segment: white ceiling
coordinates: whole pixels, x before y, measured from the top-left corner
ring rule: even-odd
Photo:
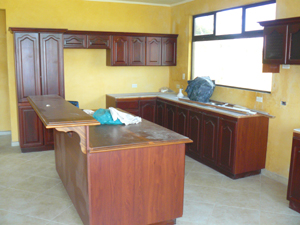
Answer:
[[[124,3],[135,4],[153,5],[166,6],[172,6],[181,4],[192,1],[194,0],[87,0],[90,1],[108,2]]]

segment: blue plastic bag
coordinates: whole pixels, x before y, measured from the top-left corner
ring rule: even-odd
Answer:
[[[118,119],[115,121],[113,121],[113,119],[109,110],[107,109],[103,109],[101,108],[99,109],[98,110],[94,112],[93,117],[102,124],[108,124],[115,125],[124,124]]]
[[[186,91],[190,100],[201,102],[205,102],[203,103],[209,102],[209,98],[212,96],[215,86],[214,82],[208,77],[197,77],[193,80],[188,81],[188,85],[185,91]]]

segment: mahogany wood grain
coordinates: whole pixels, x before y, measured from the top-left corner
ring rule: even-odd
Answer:
[[[28,99],[30,103],[45,126],[47,128],[67,127],[97,125],[101,124],[95,119],[70,103],[66,101],[61,97],[56,95],[43,95],[41,96],[29,96]]]
[[[147,42],[146,45],[147,50],[146,51],[146,65],[154,66],[158,66],[161,65],[162,61],[161,55],[162,49],[161,50],[162,42],[162,38],[160,37],[147,37],[146,42]]]
[[[280,71],[280,65],[278,64],[263,64],[263,67],[262,72],[271,73],[279,73]]]
[[[39,46],[39,33],[14,33],[15,49],[15,62],[16,72],[17,90],[18,102],[27,102],[27,96],[37,95],[41,95],[40,71]]]
[[[40,48],[41,70],[41,75],[42,95],[58,95],[64,98],[64,76],[63,53],[63,35],[61,34],[44,33],[40,33]]]
[[[110,49],[111,47],[111,36],[109,35],[87,35],[87,48],[94,49]]]
[[[166,103],[165,112],[165,127],[171,130],[175,131],[175,127],[176,121],[175,123],[176,115],[176,107],[175,105],[167,104]]]
[[[145,43],[146,38],[144,37],[130,37],[129,40],[129,65],[134,66],[145,66],[145,60],[146,52],[145,54],[146,48],[146,41]]]
[[[161,221],[170,220],[182,216],[183,204],[184,168],[184,144],[178,145],[142,148],[128,150],[97,153],[88,154],[89,170],[90,215],[91,223],[100,225],[113,224],[131,225],[152,224]]]
[[[128,53],[129,47],[129,37],[125,36],[113,36],[112,41],[112,45],[111,50],[107,51],[107,65],[116,66],[128,66],[129,64],[129,51]]]
[[[299,65],[300,63],[300,43],[299,45],[300,39],[300,20],[299,23],[295,24],[289,24],[288,27],[288,34],[287,41],[288,39],[287,48],[287,64],[294,64]]]
[[[54,139],[53,132],[54,134],[54,129],[47,129],[43,126],[44,142],[45,145],[49,145],[49,144],[53,145],[54,143]],[[53,147],[52,149],[54,149]]]
[[[196,158],[200,158],[201,154],[201,144],[202,138],[201,140],[202,134],[202,113],[200,112],[193,111],[189,111],[188,122],[188,131],[187,133],[189,138],[193,140],[193,143],[187,145],[187,152],[192,155]]]
[[[86,35],[78,34],[65,34],[63,35],[64,41],[64,48],[70,48],[83,49],[87,48],[87,37]]]
[[[175,130],[176,132],[185,136],[188,136],[188,129],[189,123],[188,125],[189,117],[189,112],[188,110],[183,108],[179,106],[178,105],[176,113],[176,117],[175,122],[176,120],[175,126]]]
[[[299,180],[300,174],[300,134],[296,132],[294,132],[293,137],[290,168],[289,177],[287,196],[287,200],[289,200],[289,207],[294,210],[300,213],[300,178]]]
[[[165,103],[159,100],[157,100],[156,111],[156,124],[163,126],[165,126]]]
[[[140,117],[147,120],[151,122],[155,122],[156,108],[156,98],[152,99],[148,99],[142,100],[139,101],[139,113]]]
[[[177,52],[177,38],[162,38],[162,65],[172,66],[176,66]]]

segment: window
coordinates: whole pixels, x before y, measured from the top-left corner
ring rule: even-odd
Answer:
[[[275,1],[268,1],[266,2],[213,12],[205,14],[194,16],[192,51],[192,77],[195,78],[199,76],[208,76],[215,81],[217,85],[270,92],[272,83],[272,73],[262,73],[263,28],[256,22],[275,19],[275,10],[276,5]]]

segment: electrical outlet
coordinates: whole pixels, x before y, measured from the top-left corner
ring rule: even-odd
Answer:
[[[256,97],[256,101],[259,102],[263,102],[263,97]]]
[[[281,105],[284,106],[286,106],[287,102],[286,104],[286,101],[281,101]]]
[[[182,74],[182,79],[185,80],[185,73]]]
[[[132,84],[132,88],[137,88],[137,84]]]
[[[179,83],[178,85],[177,83],[176,88],[178,88],[179,90],[180,86]]]
[[[283,64],[282,67],[282,69],[290,69],[290,65],[288,64]]]

